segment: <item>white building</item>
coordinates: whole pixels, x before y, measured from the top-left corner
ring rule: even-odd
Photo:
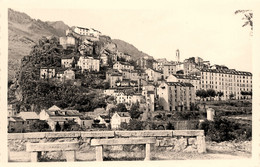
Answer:
[[[130,122],[131,118],[128,112],[115,112],[112,117],[111,120],[111,128],[114,129],[119,129],[121,124],[123,123],[127,123],[128,124]]]
[[[55,76],[55,69],[53,68],[41,68],[40,71],[40,77],[41,79],[45,79],[54,78]]]
[[[87,57],[81,56],[79,59],[78,63],[77,64],[81,69],[83,73],[84,70],[93,71],[97,71],[97,73],[100,69],[100,61],[101,60],[95,59],[92,57]]]

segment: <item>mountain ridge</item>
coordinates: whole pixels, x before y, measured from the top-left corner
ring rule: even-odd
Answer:
[[[44,36],[53,36],[60,37],[66,35],[66,30],[70,27],[62,21],[43,21],[39,19],[34,19],[25,13],[13,10],[9,8],[8,11],[8,52],[9,50],[8,57],[8,80],[12,80],[15,78],[16,74],[19,69],[21,59],[25,56],[28,56],[31,51],[31,47],[38,43],[39,40]],[[138,58],[147,56],[152,59],[152,57],[145,53],[139,50],[133,45],[126,42],[120,39],[112,39],[112,42],[116,44],[118,51],[128,54],[132,56],[134,60],[137,60]]]

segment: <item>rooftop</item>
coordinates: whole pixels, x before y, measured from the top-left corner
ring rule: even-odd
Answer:
[[[190,83],[176,82],[165,82],[170,86],[176,86],[189,87],[195,87]]]
[[[39,115],[38,115],[34,112],[20,112],[19,115],[21,118],[25,120],[30,119],[39,119]]]
[[[239,71],[238,71],[234,69],[201,69],[201,72],[208,72],[217,73],[230,74],[239,75],[243,75],[252,76],[252,73],[251,72]]]

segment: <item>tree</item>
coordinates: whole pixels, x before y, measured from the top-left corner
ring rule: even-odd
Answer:
[[[196,96],[200,97],[200,99],[203,98],[203,99],[207,97],[208,97],[208,95],[207,91],[206,91],[203,89],[199,90],[196,91]]]
[[[141,110],[140,112],[140,107],[139,103],[135,103],[134,105],[133,103],[130,109],[130,115],[132,119],[138,119],[143,112]]]
[[[47,122],[43,120],[38,120],[38,121],[33,123],[33,124],[30,125],[30,129],[33,131],[40,132],[50,131],[50,128]]]
[[[121,103],[119,103],[116,108],[116,111],[121,112],[127,112],[127,108],[126,108],[125,104]]]
[[[245,23],[241,26],[244,27],[249,25],[252,31],[253,29],[253,15],[252,10],[237,10],[236,9],[235,14],[242,14],[245,16],[241,19],[246,21],[244,22]]]
[[[253,15],[252,10],[237,10],[236,9],[235,14],[243,14],[243,16],[242,20],[245,20],[244,25],[243,23],[242,27],[249,26],[250,26],[251,30],[250,34],[251,33],[252,36],[253,28]]]
[[[128,126],[128,130],[143,130],[144,129],[143,122],[139,120],[133,119],[131,120],[130,121]]]
[[[171,122],[168,122],[166,128],[168,130],[174,130],[174,127]]]
[[[217,95],[219,99],[220,102],[221,98],[224,94],[224,93],[220,91],[216,93],[218,94]]]
[[[207,90],[207,94],[209,97],[213,97],[213,99],[216,95],[216,94],[215,90],[211,89],[209,89]]]
[[[236,96],[232,93],[230,95],[229,93],[229,98],[230,100],[234,97]]]

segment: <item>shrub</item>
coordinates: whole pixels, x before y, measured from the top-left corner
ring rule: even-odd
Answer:
[[[141,121],[133,119],[131,120],[130,121],[130,122],[128,126],[128,130],[143,130],[144,129],[143,122],[144,121]]]
[[[212,141],[219,142],[233,140],[243,141],[246,140],[251,140],[252,134],[252,129],[250,125],[243,124],[232,121],[229,120],[225,118],[218,117],[213,121],[206,121],[202,123],[201,123],[199,128],[204,130],[207,139],[208,139]]]

